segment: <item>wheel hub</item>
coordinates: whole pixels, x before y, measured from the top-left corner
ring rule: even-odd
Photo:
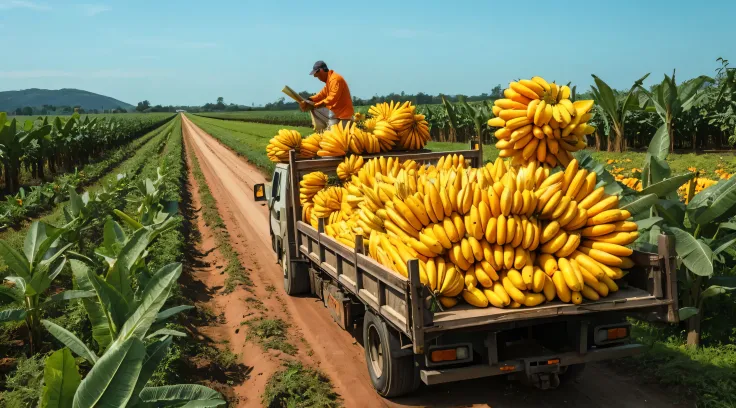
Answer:
[[[369,351],[370,363],[374,372],[376,375],[376,377],[381,377],[383,368],[383,353],[379,334],[375,326],[370,326],[368,336],[368,344],[367,346]]]

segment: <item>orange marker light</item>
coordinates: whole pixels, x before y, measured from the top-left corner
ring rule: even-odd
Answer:
[[[446,350],[436,350],[431,353],[431,359],[433,362],[452,361],[457,360],[457,354],[455,349],[448,349]]]
[[[513,366],[507,365],[505,366],[501,366],[499,369],[502,371],[513,371],[515,367]]]

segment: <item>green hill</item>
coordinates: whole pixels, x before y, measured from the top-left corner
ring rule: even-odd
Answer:
[[[113,109],[121,107],[127,110],[134,109],[134,106],[110,97],[76,89],[68,89],[50,90],[33,88],[29,89],[16,91],[0,91],[0,111],[12,112],[18,108],[29,107],[37,109],[45,105],[50,105],[58,108],[64,106],[80,106],[85,110],[97,109],[101,110]]]

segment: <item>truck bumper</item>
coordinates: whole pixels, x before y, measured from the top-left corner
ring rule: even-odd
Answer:
[[[583,354],[572,352],[536,357],[532,359],[520,359],[503,361],[493,365],[475,365],[461,368],[431,369],[420,370],[421,381],[428,385],[431,385],[492,376],[521,372],[531,375],[543,372],[555,373],[560,371],[560,368],[572,365],[605,360],[630,356],[641,353],[645,346],[639,344],[628,344],[589,351]]]

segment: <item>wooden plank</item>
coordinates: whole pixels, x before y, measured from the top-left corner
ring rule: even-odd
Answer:
[[[315,240],[319,238],[319,232],[310,225],[302,221],[298,221],[296,225],[297,225],[298,230],[309,237],[315,239]]]
[[[394,151],[375,154],[367,154],[362,156],[366,161],[376,157],[397,157],[403,160],[409,160],[422,161],[437,160],[441,157],[451,154],[463,155],[466,158],[478,160],[482,160],[482,151],[472,149],[455,151],[435,152],[427,150],[403,151]],[[302,159],[297,159],[293,164],[293,169],[297,172],[304,172],[325,169],[334,170],[338,165],[344,161],[343,157],[338,158]]]
[[[378,310],[379,309],[378,298],[372,294],[372,293],[365,289],[362,289],[358,291],[358,297],[366,303],[374,310]]]
[[[340,274],[338,278],[338,281],[347,287],[348,290],[353,293],[358,293],[357,288],[355,282],[354,282],[348,277],[344,274]]]
[[[328,235],[323,233],[320,237],[320,243],[324,246],[329,249],[337,255],[350,259],[355,257],[354,249],[340,243],[333,238]]]
[[[666,300],[659,300],[640,289],[631,287],[623,289],[596,302],[587,301],[580,305],[568,304],[557,301],[544,304],[533,308],[503,309],[492,307],[481,309],[465,304],[461,304],[447,311],[435,313],[433,326],[425,328],[427,332],[432,332],[488,325],[516,320],[524,320],[567,315],[579,315],[602,311],[625,310],[629,309],[661,306],[671,303]]]
[[[415,354],[423,354],[425,345],[424,342],[424,313],[422,309],[423,305],[423,299],[421,299],[422,285],[420,278],[419,264],[417,259],[412,259],[407,262],[409,277],[409,293],[411,315],[411,323],[412,341],[413,349]]]
[[[386,284],[400,291],[406,291],[408,284],[408,280],[405,278],[389,270],[368,256],[362,255],[358,255],[358,266],[362,269],[364,273],[368,273],[373,275]]]
[[[381,306],[379,310],[379,314],[392,324],[396,329],[400,331],[405,332],[404,328],[407,326],[407,320],[405,316],[401,313],[387,306]],[[411,333],[404,333],[410,337]]]

